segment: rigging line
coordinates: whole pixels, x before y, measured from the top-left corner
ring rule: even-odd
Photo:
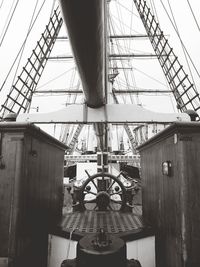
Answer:
[[[13,63],[10,68],[0,88],[0,92],[1,92],[5,84],[6,83],[9,76],[19,56],[22,50],[23,46],[31,31],[32,30],[35,23],[44,5],[46,1],[47,0],[44,0],[34,20],[29,32],[28,32],[26,37],[25,38],[25,39],[22,44],[13,62]]]
[[[23,54],[26,44],[27,39],[25,39],[25,41],[23,45],[22,51],[21,51],[19,59],[16,70],[15,71],[15,72],[12,83],[13,85],[19,68],[19,64],[20,65]],[[33,22],[33,21],[35,14],[36,10],[39,0],[37,0],[35,5],[33,13],[31,19],[28,29],[28,33],[30,29]]]
[[[132,83],[136,89],[137,86],[135,74],[133,69],[131,72],[131,77]],[[136,97],[135,95],[137,105],[141,104],[141,100],[138,93],[137,95],[136,93]],[[130,62],[129,63],[130,65]]]
[[[181,44],[184,55],[189,71],[190,75],[191,75],[192,81],[195,87],[196,87],[195,84],[194,78],[192,72],[191,68],[189,64],[188,58],[186,54],[186,52],[182,43]],[[168,2],[168,3],[172,17],[172,18],[174,22],[174,24],[179,35],[180,35],[180,34],[176,21],[171,5],[169,0],[167,0]]]
[[[130,36],[131,34],[132,29],[133,17],[133,11],[134,3],[132,0],[132,6],[131,11],[132,9],[131,15],[130,28]],[[129,40],[128,50],[129,49],[130,51],[131,41],[132,40]]]
[[[69,88],[73,88],[74,82],[75,84],[76,69],[75,67],[72,73],[70,81],[70,85]],[[67,102],[71,102],[75,103],[77,96],[78,95],[75,95],[69,94],[67,98]],[[73,100],[72,98],[73,96]]]
[[[51,79],[45,83],[38,87],[36,88],[39,89],[40,89],[46,85],[47,85],[53,81],[54,81],[59,78],[66,74],[67,73],[74,70],[74,67],[64,72],[57,76],[52,79]]]
[[[0,8],[3,6],[4,0],[2,0],[0,6]]]
[[[50,14],[51,17],[53,14],[53,12],[55,8],[55,4],[56,0],[53,0],[52,6]]]
[[[160,0],[161,3],[171,23],[181,43],[182,43],[188,57],[189,58],[192,65],[195,71],[199,78],[200,78],[200,74],[195,65],[192,59],[185,46],[179,34],[176,30],[176,27],[175,27],[173,22],[170,17],[165,7],[165,5],[164,5],[162,0]]]
[[[129,52],[131,43],[131,39],[129,39],[129,43],[126,42],[126,40],[123,40],[124,46],[124,51],[125,51]],[[133,9],[134,3],[132,2],[131,18],[129,29],[130,29],[130,34],[131,36],[132,25],[133,13]],[[119,5],[117,6],[118,16],[120,16],[120,21],[123,21],[123,17],[121,12],[121,8],[119,13]],[[124,76],[126,80],[127,86],[128,89],[129,87],[128,81],[128,76],[126,72],[125,71],[124,69]],[[125,34],[125,25],[121,23],[120,22],[122,33],[124,32]],[[134,102],[133,97],[134,96],[130,95],[131,102]],[[120,45],[118,44],[116,44],[118,47],[119,49]]]
[[[13,1],[8,14],[5,21],[1,34],[2,37],[4,31],[6,27],[6,23],[7,24],[11,13],[15,2],[15,0],[13,0]],[[0,38],[1,38],[1,37],[0,36]]]
[[[126,87],[129,88],[129,86],[128,77],[124,67],[124,63],[125,62],[121,61],[121,64],[123,68],[123,72],[126,83]],[[116,40],[116,46],[118,47],[116,47],[118,51],[119,53],[120,51],[119,49],[120,45],[119,47],[119,42],[120,41]],[[130,97],[131,103],[134,103],[133,97],[131,94]],[[122,98],[123,98],[124,102],[126,102],[125,99],[126,99],[124,95]],[[113,28],[113,33],[114,31],[114,29],[113,24],[111,24]],[[127,48],[125,45],[125,50],[127,50]],[[122,28],[122,25],[121,26]]]
[[[156,79],[150,75],[149,75],[146,73],[142,71],[135,67],[132,68],[135,70],[136,70],[149,78],[153,80],[166,87],[167,87],[166,84],[163,83]]]
[[[118,4],[119,5],[125,9],[129,12],[131,12],[130,9],[129,9],[125,6],[123,5],[118,1],[117,0]],[[138,14],[134,13],[133,14],[135,17],[140,18]]]
[[[150,0],[149,7],[150,5],[150,9],[151,9],[153,14],[155,14],[153,5],[152,4],[152,0]]]
[[[113,34],[115,34],[115,30],[113,24],[113,22],[110,16],[110,24],[112,28]],[[117,43],[120,41],[116,40],[116,44],[119,52],[119,48],[117,44]],[[122,98],[125,103],[125,99],[123,95]],[[123,63],[121,60],[121,64],[123,67]],[[116,68],[117,66],[117,62],[115,62]],[[119,84],[119,80],[117,78],[117,80]]]
[[[191,5],[189,1],[190,0],[187,0],[187,2],[189,6],[190,10],[192,14],[197,27],[200,32],[200,27],[197,20]]]
[[[157,11],[156,6],[154,0],[152,0],[152,4],[154,12],[156,16],[158,22],[159,24],[159,20]]]
[[[116,16],[112,14],[112,18],[115,19],[119,24],[119,22],[125,26],[127,28],[129,29],[127,30],[130,30],[129,26],[125,23],[124,22],[123,18],[120,22],[119,17]],[[135,33],[138,34],[142,34],[139,32],[134,30]],[[115,27],[119,29],[120,32],[120,28],[117,26]]]
[[[123,17],[121,12],[121,8],[120,10],[118,5],[117,4],[117,9],[118,15],[120,18],[119,22],[120,21],[123,21]],[[128,52],[128,45],[126,41],[124,40],[121,41],[124,43],[124,44],[123,48],[125,49],[123,50]],[[122,33],[125,33],[125,28],[124,24],[120,23]],[[131,25],[130,27],[130,32],[131,30]],[[128,87],[128,83],[127,81],[127,85]],[[119,48],[119,45],[118,46]]]
[[[18,2],[16,2],[13,10],[9,20],[8,21],[7,25],[4,32],[0,42],[0,46],[2,46],[2,44],[5,38],[7,33],[13,17],[15,13],[17,7],[19,3],[19,0],[16,1]],[[12,10],[12,7],[11,8]],[[10,16],[10,13],[9,14]]]

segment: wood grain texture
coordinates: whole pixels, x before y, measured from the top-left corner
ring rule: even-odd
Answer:
[[[157,266],[168,267],[195,267],[200,266],[200,254],[199,252],[200,242],[200,174],[199,170],[200,164],[200,127],[198,123],[191,123],[184,124],[179,123],[173,125],[140,147],[143,185],[143,213],[145,221],[155,228],[156,236],[156,256]],[[172,176],[167,176],[162,174],[162,163],[165,161],[171,161],[172,165]]]
[[[64,153],[65,147],[52,138],[47,136],[36,127],[27,125],[17,126],[14,124],[4,125],[0,125],[0,131],[3,135],[1,153],[6,167],[0,170],[0,257],[8,257],[15,267],[32,266],[42,267],[46,265],[47,255],[47,235],[50,228],[55,225],[61,219],[62,211],[62,197],[63,169]]]

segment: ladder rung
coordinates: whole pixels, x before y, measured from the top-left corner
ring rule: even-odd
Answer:
[[[48,34],[49,37],[47,37],[52,39],[51,31],[49,31],[49,29],[46,25],[46,30],[48,33]]]
[[[146,1],[144,1],[144,4],[142,13],[146,12],[145,11],[146,5]]]
[[[14,85],[13,84],[13,88],[21,95],[27,100],[29,100],[29,97],[28,99],[27,95],[24,94]],[[29,89],[28,93],[30,91]]]
[[[30,85],[26,84],[29,82],[25,82],[21,77],[22,76],[18,76],[18,78],[24,85],[26,87],[30,90],[31,90],[30,87]],[[35,84],[37,83],[33,80],[31,81]]]
[[[46,57],[46,53],[44,53],[43,48],[40,44],[40,42],[37,43],[40,49],[40,52],[42,52],[43,56],[44,59]]]
[[[158,38],[157,43],[155,45],[155,50],[157,50],[162,38],[164,35],[162,31],[161,32],[161,33]]]
[[[35,48],[33,51],[33,55],[35,55],[36,59],[40,62],[38,63],[42,63],[41,59],[39,58],[35,51]]]
[[[169,52],[166,56],[165,60],[164,61],[162,65],[161,63],[162,69],[167,61],[168,60],[169,60],[170,55],[173,49],[171,48]]]
[[[191,98],[185,103],[184,104],[182,107],[186,107],[186,104],[187,106],[190,102],[192,105],[192,102],[195,98],[199,96],[197,93],[196,95],[195,95]]]
[[[149,26],[148,27],[148,35],[151,31],[152,25],[154,21],[154,16],[152,14],[152,18]]]
[[[162,51],[161,49],[160,56],[158,58],[159,60],[162,54],[165,49],[166,46],[168,42],[168,40],[164,37],[164,35],[162,36],[165,38],[165,42],[163,46],[162,47]]]
[[[200,109],[200,106],[197,107],[193,109],[196,111]]]
[[[173,61],[165,74],[168,75],[170,71],[173,67],[176,61],[177,61],[177,57],[175,57],[174,61]]]
[[[145,22],[146,24],[149,19],[150,9],[150,8],[148,8],[148,11],[146,15]]]
[[[25,110],[25,107],[12,97],[9,95],[8,94],[8,98],[11,99],[14,103],[15,104],[19,106]],[[13,104],[12,108],[14,106]]]
[[[177,87],[178,88],[184,81],[188,76],[189,75],[185,75],[185,76],[179,83]],[[173,77],[169,82],[170,85],[174,80]],[[175,75],[174,77],[176,77]]]
[[[0,105],[3,106],[1,107],[11,112],[13,112],[11,109],[6,106],[5,105],[5,104]]]
[[[46,49],[50,48],[49,47],[50,41],[48,44],[47,39],[49,38],[45,38],[44,34],[42,32],[42,38],[44,42],[44,44],[48,47]],[[43,44],[43,46],[44,46],[44,45]]]
[[[153,40],[157,34],[158,36],[157,32],[157,28],[158,30],[159,25],[160,24],[156,23],[156,28],[152,30],[154,30],[154,34],[152,36]]]
[[[181,64],[180,67],[175,73],[174,76],[171,77],[171,79],[170,84],[172,82],[181,70],[183,67]],[[186,75],[185,75],[186,77],[188,76]],[[185,79],[184,78],[184,80],[185,80]]]
[[[35,79],[30,75],[30,71],[29,73],[25,67],[23,67],[23,69],[26,73],[29,78],[30,76],[30,78],[35,84]]]
[[[52,18],[51,16],[50,21],[47,27],[50,27],[50,25],[53,27],[56,32],[56,29]]]
[[[32,68],[34,69],[37,74],[37,75],[41,76],[41,75],[38,70],[38,68],[37,70],[35,66],[29,57],[28,60],[29,64],[30,63]]]

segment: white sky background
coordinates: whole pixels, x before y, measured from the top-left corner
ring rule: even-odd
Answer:
[[[22,44],[27,32],[36,0],[20,0],[14,16],[4,40],[0,48],[0,86],[2,85],[12,63]],[[170,0],[170,1],[182,39],[198,70],[200,71],[200,33],[191,14],[187,1],[188,0]],[[40,37],[40,36],[49,20],[49,16],[52,9],[53,0],[47,0],[28,40],[20,66],[25,65],[27,59],[30,55]],[[175,34],[163,9],[160,0],[154,0],[161,28],[168,37],[170,45],[174,48],[174,51],[179,57],[187,73],[188,71],[181,47]],[[40,83],[40,86],[50,80],[67,70],[66,63],[48,63],[47,69],[45,71]],[[37,101],[41,101],[42,105],[40,111],[44,112],[48,110],[54,110],[58,109],[58,102],[61,104],[59,108],[63,108],[67,99],[63,97],[56,100],[56,99],[49,98],[47,103],[42,103],[43,99],[37,97],[33,106],[34,108],[38,105]],[[13,0],[0,0],[0,41],[2,37],[3,30],[10,7],[12,6]],[[55,88],[59,89],[63,89],[67,86],[67,82],[69,83],[69,78],[62,76],[60,79],[46,85],[41,89],[51,89]],[[159,112],[161,107],[150,97],[143,97],[144,103],[144,107],[149,108]],[[60,42],[53,52],[54,55],[69,54],[66,43],[62,43]],[[2,104],[4,98],[11,86],[13,79],[13,74],[8,80],[0,94],[0,104]],[[200,25],[200,1],[194,0],[190,0],[190,3],[195,13],[198,22]],[[149,71],[151,76],[153,74],[154,66],[153,68],[154,60],[144,64],[144,71],[142,68],[142,64],[138,65],[140,69],[145,72]],[[110,5],[115,5],[118,1],[124,6],[128,3],[133,3],[129,0],[112,0]],[[136,41],[138,42],[133,49],[138,50],[143,48],[141,41]],[[200,91],[200,82],[198,77],[195,73],[194,75],[197,87]],[[134,28],[138,22],[138,18],[134,17],[133,18],[132,24]],[[169,12],[168,0],[163,0],[163,1]],[[123,17],[124,22],[130,24],[125,15]],[[142,86],[148,88],[149,84],[148,80]],[[38,7],[39,8],[44,0],[39,0]],[[135,79],[142,82],[143,78],[142,76]],[[159,74],[155,75],[156,79],[160,78]],[[71,64],[69,69],[73,68],[74,64]],[[64,31],[60,35],[66,35]],[[66,51],[62,48],[66,46]],[[65,79],[68,79],[65,85]],[[73,71],[69,71],[70,75]],[[22,70],[19,67],[19,72]]]

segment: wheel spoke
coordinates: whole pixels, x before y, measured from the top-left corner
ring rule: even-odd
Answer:
[[[92,182],[96,189],[98,190],[97,186],[94,181],[93,179]]]
[[[115,180],[113,180],[113,181],[106,190],[108,192],[114,184],[115,182]]]
[[[96,193],[92,192],[89,191],[85,189],[84,192],[84,193],[91,194],[95,196],[98,195]]]
[[[115,192],[110,194],[110,196],[116,195],[117,194],[121,194],[122,192],[122,190],[118,191],[120,192]]]

